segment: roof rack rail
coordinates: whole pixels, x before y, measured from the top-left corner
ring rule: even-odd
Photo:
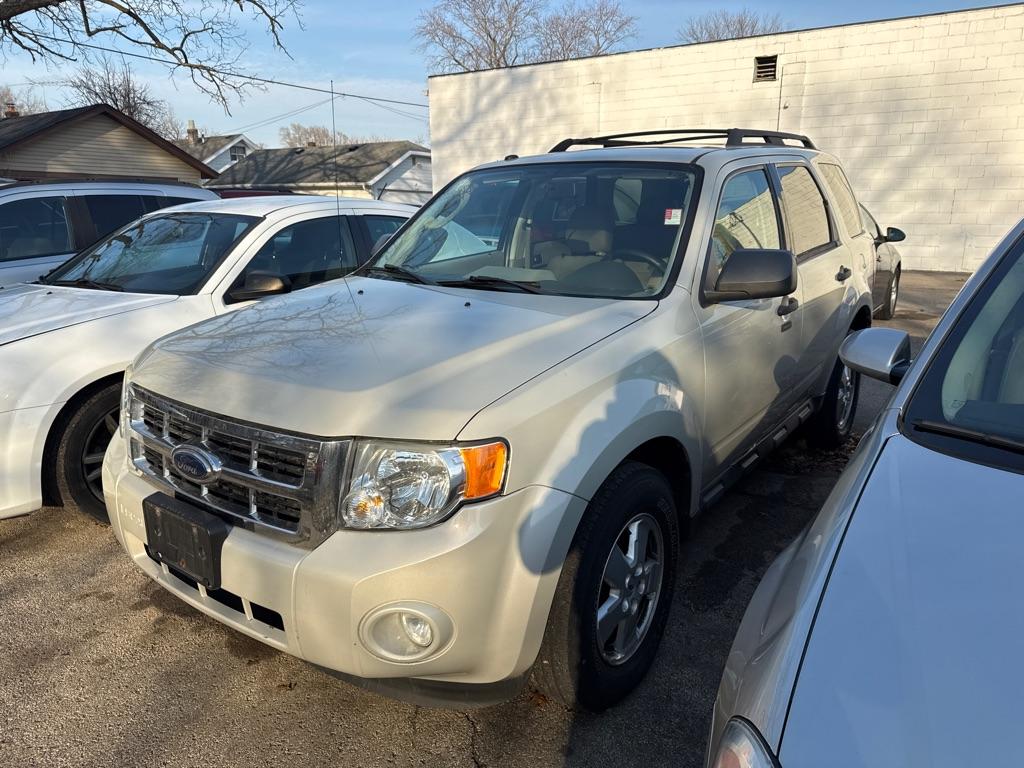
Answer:
[[[798,141],[806,149],[817,149],[811,139],[803,135],[777,131],[737,128],[729,129],[666,129],[624,133],[584,138],[567,138],[552,147],[550,153],[563,152],[574,146],[624,147],[629,146],[656,146],[682,142],[704,141],[710,139],[725,139],[725,147],[733,147],[744,145],[746,139],[759,139],[765,144],[777,146],[786,146],[785,141]],[[640,140],[640,137],[665,136],[669,138],[651,140]]]
[[[190,187],[195,188],[203,188],[201,185],[188,181],[157,177],[148,177],[112,176],[50,177],[5,181],[0,179],[0,187],[6,190],[15,187],[22,187],[52,184],[52,185],[75,184],[131,183]]]

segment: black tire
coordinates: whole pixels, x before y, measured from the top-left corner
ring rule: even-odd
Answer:
[[[110,439],[116,434],[121,384],[115,383],[100,389],[86,399],[71,416],[63,432],[58,449],[56,472],[61,493],[65,504],[70,500],[82,511],[101,522],[109,522],[107,511],[102,496],[101,480],[102,456]]]
[[[893,274],[889,285],[885,302],[878,313],[879,319],[885,320],[889,320],[894,317],[898,300],[898,296],[901,270],[897,267]]]
[[[829,382],[827,390],[820,408],[807,423],[805,432],[808,442],[813,448],[831,449],[840,446],[848,439],[852,431],[860,391],[860,374],[848,369],[842,361],[837,358]],[[847,385],[852,386],[852,392],[847,389]]]
[[[616,469],[592,499],[575,535],[558,582],[541,650],[534,668],[534,683],[542,693],[572,709],[577,706],[599,712],[619,702],[641,682],[654,660],[669,614],[675,585],[679,547],[679,525],[671,488],[663,474],[644,464],[629,461]],[[637,598],[624,610],[626,588],[613,595],[606,584],[606,570],[617,546],[620,555],[637,541],[637,529],[656,523],[661,539],[649,527],[643,557],[631,560],[627,554],[621,562],[653,563],[660,557],[660,579],[655,592],[647,578],[641,579],[631,565],[625,572],[635,578],[627,596]],[[616,621],[629,622],[634,615],[635,629],[621,636],[636,644],[629,655],[614,659],[622,624],[601,644],[598,627],[599,604],[610,605],[617,600]],[[652,539],[661,551],[650,545]]]

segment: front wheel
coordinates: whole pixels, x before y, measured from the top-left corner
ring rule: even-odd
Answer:
[[[621,700],[640,683],[652,664],[667,622],[673,595],[679,547],[679,526],[671,488],[662,474],[646,465],[630,461],[615,470],[591,501],[577,531],[559,579],[540,654],[534,669],[534,681],[542,692],[570,707],[579,706],[599,712]]]
[[[844,443],[851,434],[859,396],[860,374],[853,371],[844,364],[841,359],[837,359],[820,409],[807,424],[807,439],[814,447],[830,449],[835,448]]]
[[[889,290],[884,304],[878,315],[879,319],[889,320],[894,317],[899,296],[900,270],[898,267],[894,272],[890,281]]]
[[[69,498],[82,511],[102,522],[109,522],[103,495],[101,478],[103,457],[111,439],[117,433],[121,385],[117,383],[107,386],[90,396],[72,415],[64,430],[57,455],[57,474],[61,492],[66,502]]]

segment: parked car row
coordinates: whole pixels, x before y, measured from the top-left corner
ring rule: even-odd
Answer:
[[[1020,402],[1024,230],[1018,229],[963,291],[912,367],[906,334],[870,327],[873,316],[892,317],[899,297],[901,230],[880,228],[856,199],[839,161],[801,135],[731,129],[566,139],[548,154],[487,164],[455,179],[420,210],[394,204],[295,196],[203,201],[147,212],[35,281],[0,288],[0,517],[22,514],[60,497],[103,519],[140,570],[186,603],[251,637],[376,690],[431,703],[488,702],[510,697],[528,680],[565,705],[602,710],[629,694],[650,668],[669,618],[682,543],[693,520],[770,451],[800,429],[813,447],[838,446],[850,437],[862,373],[901,385],[862,443],[820,516],[767,573],[737,634],[716,704],[707,763],[721,765],[899,764],[943,723],[945,764],[970,760],[952,741],[958,723],[1003,723],[1014,709],[1006,696],[981,709],[976,681],[1000,671],[995,637],[1011,636],[1022,618],[1012,609],[1012,515],[981,509],[994,535],[972,550],[952,537],[979,486],[1005,495],[1021,468]],[[931,670],[953,663],[966,671],[936,683]],[[998,616],[983,607],[982,590],[1002,596]],[[978,652],[966,663],[956,653],[973,643]]]

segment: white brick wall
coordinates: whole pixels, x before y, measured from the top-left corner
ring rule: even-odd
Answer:
[[[974,270],[1004,232],[1024,214],[1024,4],[645,51],[468,74],[432,77],[429,82],[432,156],[435,190],[467,168],[508,155],[541,153],[564,137],[672,127],[757,127],[805,133],[842,159],[857,194],[883,226],[901,226],[909,237],[900,247],[907,269]],[[752,83],[754,56],[778,54],[778,81]]]

